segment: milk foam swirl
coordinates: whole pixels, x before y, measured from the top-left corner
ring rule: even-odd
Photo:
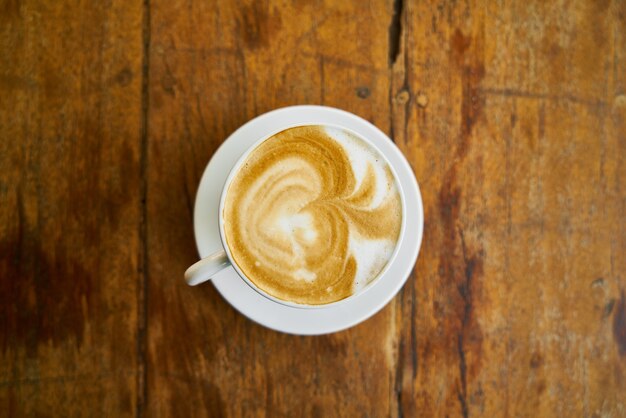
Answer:
[[[402,218],[402,205],[395,178],[384,159],[369,145],[349,132],[340,129],[318,126],[305,126],[288,129],[269,138],[252,151],[229,186],[223,210],[225,237],[234,261],[252,282],[272,296],[300,304],[325,304],[346,298],[376,278],[391,257],[399,235]]]

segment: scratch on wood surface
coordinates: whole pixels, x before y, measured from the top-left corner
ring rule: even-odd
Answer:
[[[335,65],[342,69],[346,70],[353,69],[373,74],[374,78],[381,76],[387,77],[387,70],[364,64],[357,63],[353,61],[343,58],[334,56],[327,54],[321,54],[305,52],[302,52],[301,55],[308,58],[323,59],[325,63],[327,63]]]
[[[151,38],[150,0],[144,0],[143,5],[142,38],[142,47],[143,55],[142,62],[141,107],[140,135],[141,145],[140,165],[141,191],[139,229],[140,244],[139,265],[139,271],[140,281],[137,292],[137,361],[138,371],[136,383],[137,395],[136,416],[140,417],[144,415],[148,394],[147,369],[148,313],[148,265],[149,261],[148,254],[148,241],[147,230],[148,214],[147,203],[148,155],[149,97],[150,54]]]
[[[385,341],[385,355],[389,379],[389,400],[390,410],[389,412],[398,410],[398,405],[395,405],[397,398],[396,386],[395,385],[397,376],[398,364],[400,363],[400,359],[398,351],[401,331],[398,330],[397,324],[402,322],[401,310],[397,307],[401,305],[393,302],[390,304],[391,310],[389,325],[387,329],[387,335]]]
[[[587,367],[587,363],[583,346],[579,346],[579,355],[578,362],[582,372],[582,382],[583,390],[582,399],[583,407],[582,416],[589,417],[589,381]]]
[[[385,341],[385,351],[388,369],[393,371],[397,365],[398,356],[397,355],[397,349],[398,345],[397,343],[398,337],[397,332],[396,319],[397,315],[396,310],[396,304],[392,302],[391,307],[391,312],[392,310],[391,318]]]
[[[393,12],[390,25],[389,26],[389,58],[388,60],[390,69],[394,65],[400,52],[400,48],[402,33],[402,19],[401,21],[403,5],[403,0],[394,0],[393,7]]]
[[[195,416],[198,412],[191,401],[188,390],[180,390],[180,388],[193,388],[195,395],[204,401],[203,406],[206,410],[207,415],[211,417],[221,417],[226,416],[226,407],[220,387],[212,382],[206,376],[196,375],[191,375],[184,373],[160,373],[154,378],[170,381],[175,381],[173,390],[169,393],[169,401],[176,409],[176,416]]]
[[[320,104],[324,104],[325,100],[325,83],[324,62],[324,57],[323,55],[319,55],[318,59],[319,63],[320,81],[320,94],[321,96],[320,100]]]
[[[411,281],[410,285],[411,295],[411,328],[410,326],[411,334],[411,343],[412,365],[412,376],[414,380],[417,376],[418,366],[418,350],[417,335],[416,324],[417,320],[416,305],[417,305],[415,291],[415,281],[410,279],[414,276],[412,274],[409,278]]]
[[[517,105],[517,100],[512,100],[512,114],[511,123],[509,127],[505,127],[503,135],[505,145],[504,178],[504,186],[507,191],[505,199],[506,238],[508,242],[512,235],[512,197],[510,192],[511,188],[511,140],[513,133],[517,123],[517,116],[518,112]],[[505,250],[504,259],[504,266],[506,274],[510,274],[511,258],[511,250],[507,247]],[[539,124],[543,123],[540,119]]]
[[[626,304],[624,291],[622,289],[620,298],[616,308],[615,309],[613,325],[613,332],[620,356],[626,356]]]
[[[458,289],[463,301],[462,328],[458,335],[459,368],[461,381],[461,387],[458,395],[464,417],[469,416],[467,401],[467,366],[465,356],[464,346],[466,336],[465,331],[469,328],[473,310],[473,284],[475,272],[482,269],[482,259],[476,255],[469,257],[466,245],[463,231],[459,227],[459,234],[463,259],[465,281],[460,284]]]
[[[212,60],[216,59],[214,55],[222,55],[237,56],[240,52],[234,48],[212,47],[179,47],[173,44],[165,46],[159,45],[152,46],[153,53],[160,55],[171,53],[182,53],[194,55],[205,59],[209,58]]]
[[[183,172],[181,176],[181,181],[183,185],[183,189],[186,203],[188,212],[191,220],[193,217],[193,211],[194,207],[193,202],[194,204],[194,198],[191,193],[189,189],[188,183],[186,180]]]
[[[612,64],[612,68],[613,72],[612,79],[614,84],[617,83],[618,77],[618,50],[619,49],[615,46],[618,45],[618,25],[615,25],[613,31],[613,43]]]
[[[469,414],[467,402],[467,390],[466,373],[466,369],[465,356],[463,346],[463,337],[462,333],[459,333],[458,338],[458,342],[459,366],[461,381],[461,387],[457,389],[457,395],[459,402],[461,406],[461,411],[464,418],[468,418]]]
[[[539,141],[544,141],[545,137],[546,111],[545,104],[546,103],[542,102],[539,109],[538,124],[538,137]]]
[[[26,378],[0,381],[0,387],[8,387],[20,385],[31,385],[54,384],[56,383],[65,384],[84,381],[89,382],[95,381],[123,379],[131,377],[137,376],[139,372],[134,370],[122,371],[100,373],[96,375],[92,374],[82,374],[63,376],[50,376],[38,378]]]
[[[396,362],[395,367],[392,371],[395,376],[395,381],[393,385],[393,389],[395,392],[396,410],[395,412],[397,417],[402,417],[404,412],[404,399],[403,395],[404,391],[405,369],[405,360],[407,348],[405,338],[403,338],[404,321],[407,317],[404,308],[406,304],[406,287],[401,289],[397,298],[399,299],[396,305],[399,306],[399,310],[398,314],[400,319],[400,328],[396,334],[398,336]],[[409,320],[414,321],[412,316]]]
[[[0,74],[0,87],[4,92],[25,90],[30,91],[36,91],[38,87],[38,83],[34,78],[22,75],[6,74]]]
[[[580,104],[587,105],[596,108],[601,108],[607,105],[606,100],[598,99],[588,99],[569,94],[557,94],[559,95],[537,92],[531,92],[509,88],[492,88],[486,87],[477,89],[477,92],[483,95],[488,95],[508,97],[513,97],[537,99],[542,99],[554,101],[570,102]]]
[[[389,67],[391,70],[391,80],[389,92],[389,105],[391,110],[389,114],[390,137],[392,141],[401,146],[406,146],[408,139],[408,127],[412,97],[411,90],[408,77],[410,72],[408,66],[411,59],[408,43],[410,27],[409,20],[410,12],[409,7],[409,3],[400,2],[396,2],[392,19],[392,24],[390,28],[395,28],[397,39],[390,43],[389,52],[390,52]],[[394,37],[390,37],[390,42],[393,38]]]
[[[294,45],[294,49],[299,48],[304,41],[308,39],[317,32],[318,28],[328,20],[332,15],[332,13],[327,13],[318,19],[316,18],[312,25],[301,35],[295,40]]]
[[[200,95],[196,95],[195,99],[196,111],[198,118],[199,127],[206,138],[207,138],[212,134],[207,127],[203,110],[202,111],[203,107],[200,102]],[[193,141],[189,141],[189,143],[193,148]],[[195,169],[194,172],[198,172]]]
[[[396,394],[397,416],[399,418],[403,417],[403,404],[402,400],[403,388],[403,373],[402,360],[404,356],[405,346],[404,339],[400,338],[398,353],[398,360],[395,372],[396,378],[395,384],[394,386]]]
[[[444,234],[444,243],[445,253],[440,258],[439,263],[443,278],[450,286],[456,286],[460,300],[458,304],[457,321],[450,325],[449,334],[456,335],[459,376],[459,380],[456,386],[456,394],[464,417],[469,416],[468,393],[468,375],[471,369],[473,376],[477,371],[478,363],[467,364],[467,351],[475,352],[475,358],[479,359],[482,341],[482,333],[473,312],[473,300],[475,296],[476,274],[482,273],[483,248],[474,244],[472,249],[468,248],[463,230],[458,223],[462,202],[462,189],[457,183],[457,173],[460,165],[468,154],[474,126],[481,116],[484,103],[478,96],[477,91],[484,76],[484,67],[479,54],[475,53],[466,55],[466,51],[472,46],[480,51],[482,47],[482,38],[475,39],[472,45],[472,39],[457,29],[450,40],[451,61],[460,73],[462,92],[461,117],[454,161],[444,176],[439,196]]]

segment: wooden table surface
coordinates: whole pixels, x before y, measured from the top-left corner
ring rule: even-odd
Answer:
[[[143,0],[73,1],[1,0],[0,9],[0,416],[412,417],[417,416],[625,417],[626,411],[626,1],[554,1],[257,1]],[[255,324],[232,309],[210,284],[191,289],[183,283],[182,273],[197,257],[192,228],[193,199],[205,165],[221,142],[240,125],[266,111],[293,104],[322,104],[342,108],[366,118],[388,133],[411,163],[422,190],[426,216],[423,246],[415,268],[399,295],[373,318],[347,331],[319,337],[300,337],[277,333]]]

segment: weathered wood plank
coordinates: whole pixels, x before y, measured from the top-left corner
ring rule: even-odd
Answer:
[[[140,191],[141,43],[142,3],[122,1],[73,4],[65,2],[0,2],[0,408],[2,416],[134,416],[137,403],[137,302],[141,243],[138,224],[141,212]]]
[[[0,409],[9,415],[391,416],[620,416],[625,414],[626,304],[624,152],[626,148],[626,3],[618,1],[479,1],[426,3],[417,1],[292,3],[246,1],[241,4],[151,1],[92,4],[1,1],[0,7]],[[391,135],[412,164],[422,189],[426,210],[425,242],[414,273],[393,303],[366,323],[336,335],[303,338],[279,334],[255,325],[229,307],[210,285],[187,288],[180,275],[196,257],[192,231],[193,200],[203,167],[226,136],[248,119],[277,107],[300,103],[319,103],[344,108],[369,119]],[[143,261],[148,261],[147,294],[143,286]],[[142,92],[142,75],[150,78]],[[141,43],[149,40],[147,56]]]
[[[505,2],[501,4],[474,2],[425,3],[411,1],[405,11],[406,43],[393,70],[394,131],[404,152],[412,161],[424,195],[426,215],[425,242],[414,280],[404,288],[397,328],[402,330],[399,372],[401,408],[405,415],[448,416],[620,416],[624,414],[624,309],[624,203],[626,194],[620,179],[625,176],[624,85],[624,8],[622,2]]]
[[[389,126],[389,85],[387,32],[393,5],[384,3],[336,2],[322,6],[305,3],[258,2],[202,4],[173,1],[151,3],[150,103],[148,217],[150,272],[148,345],[149,349],[148,414],[162,416],[191,412],[195,415],[220,416],[328,416],[344,414],[348,416],[384,416],[396,410],[392,368],[393,309],[387,309],[360,327],[334,335],[306,338],[283,335],[258,326],[237,313],[224,302],[210,284],[194,288],[182,285],[182,271],[197,258],[192,231],[192,207],[198,181],[212,153],[228,134],[250,118],[275,108],[293,104],[320,103],[352,110],[387,130]]]

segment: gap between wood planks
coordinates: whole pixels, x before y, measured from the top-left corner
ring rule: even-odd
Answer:
[[[147,399],[147,363],[146,359],[147,337],[148,293],[148,261],[147,218],[147,175],[148,153],[148,121],[149,99],[149,71],[151,22],[150,17],[150,0],[144,0],[143,5],[142,36],[142,55],[141,110],[140,137],[141,141],[140,172],[141,190],[139,235],[141,243],[139,261],[139,274],[137,322],[137,360],[138,364],[137,383],[137,395],[136,416],[141,417],[145,415]]]

